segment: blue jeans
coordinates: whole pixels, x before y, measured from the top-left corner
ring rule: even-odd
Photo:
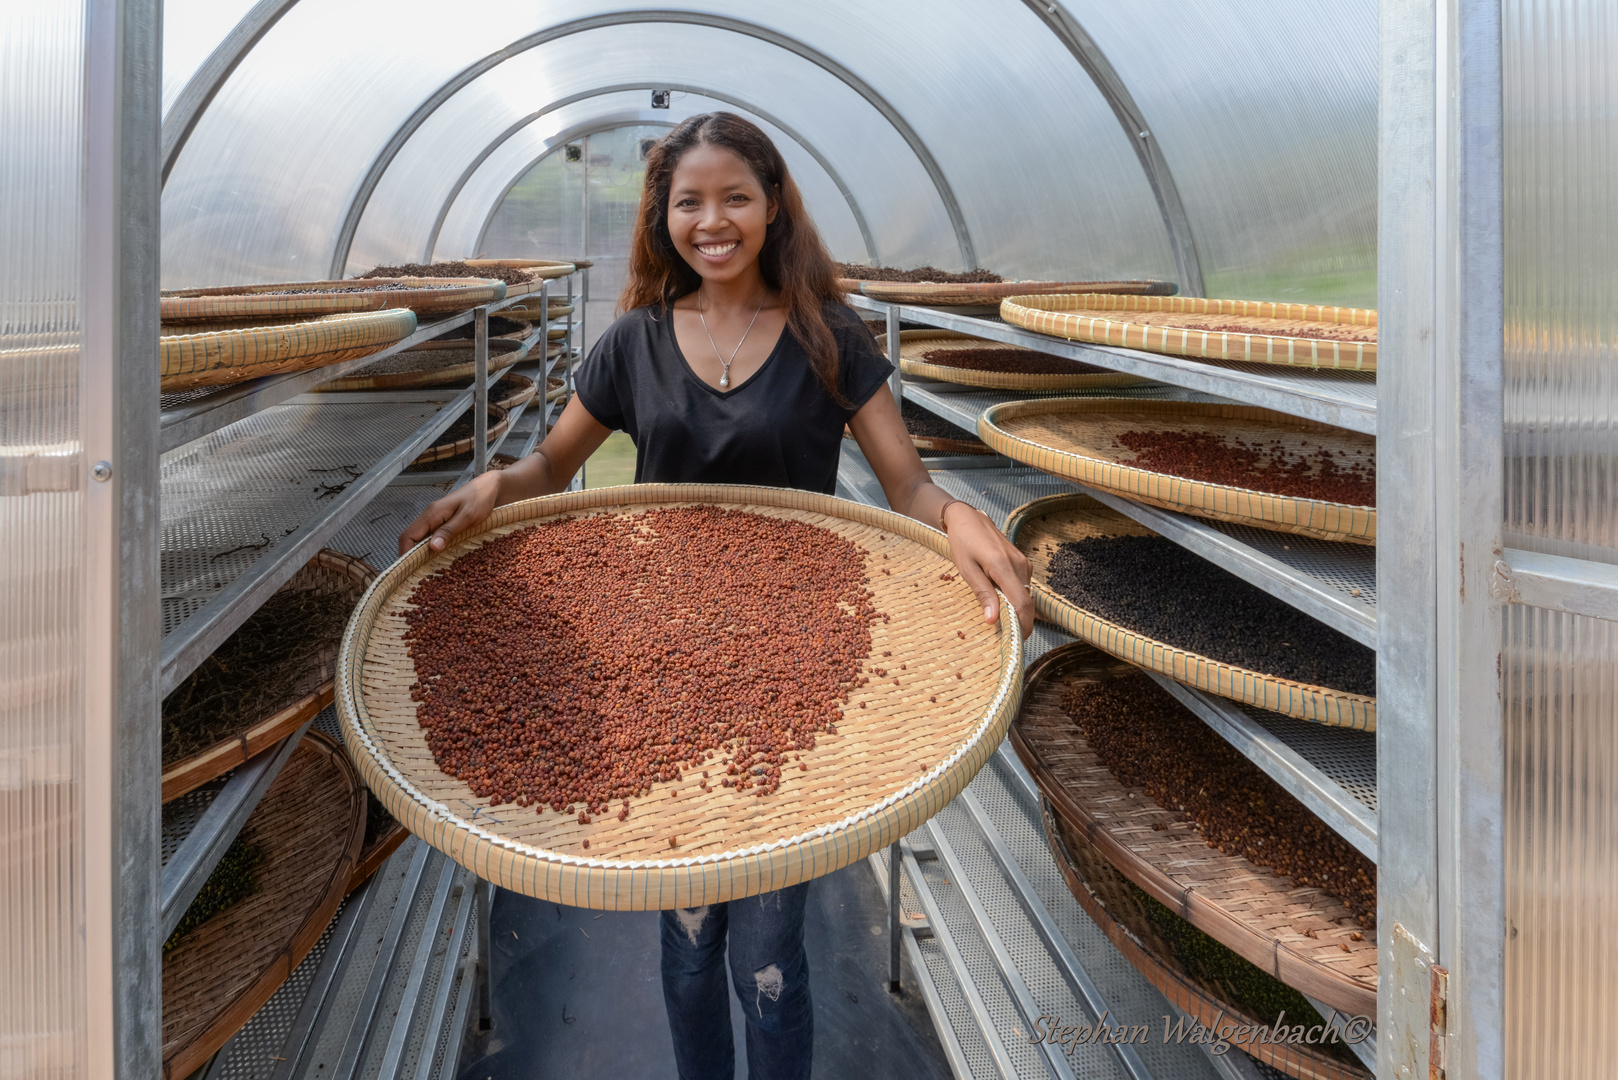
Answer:
[[[730,977],[746,1020],[746,1045],[749,1080],[808,1080],[811,1071],[813,1019],[807,960],[804,949],[804,915],[809,881],[774,892],[689,910],[669,910],[661,912],[661,973],[679,1080],[734,1080],[735,1052],[726,993],[724,963],[727,935]]]

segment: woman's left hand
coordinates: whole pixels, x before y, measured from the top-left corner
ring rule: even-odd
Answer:
[[[1022,635],[1025,639],[1032,631],[1034,611],[1029,589],[1031,566],[1028,560],[985,515],[963,502],[955,502],[946,506],[944,511],[953,558],[958,570],[983,607],[985,621],[992,624],[999,618],[999,599],[995,591],[997,586],[1015,610]]]

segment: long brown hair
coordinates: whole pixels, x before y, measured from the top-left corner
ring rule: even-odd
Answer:
[[[777,204],[777,216],[768,227],[758,263],[766,286],[779,293],[788,312],[787,329],[806,351],[815,373],[835,401],[844,400],[838,385],[838,348],[824,314],[824,304],[842,302],[835,269],[779,151],[764,131],[738,115],[722,111],[689,117],[648,150],[643,192],[628,263],[628,281],[618,303],[620,312],[654,304],[667,308],[673,301],[698,289],[702,278],[678,253],[666,223],[672,180],[678,162],[688,150],[701,145],[719,146],[738,154]]]

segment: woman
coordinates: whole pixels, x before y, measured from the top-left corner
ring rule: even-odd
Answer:
[[[400,537],[400,554],[425,539],[435,551],[504,503],[560,492],[612,429],[628,431],[637,448],[636,482],[741,483],[833,492],[845,422],[873,467],[892,509],[947,532],[955,562],[992,623],[1001,617],[995,586],[1012,602],[1025,636],[1032,624],[1028,563],[984,515],[933,485],[914,448],[886,382],[892,370],[863,324],[841,301],[834,269],[779,153],[763,131],[737,115],[721,112],[688,118],[651,149],[620,317],[608,328],[576,375],[576,394],[536,453],[502,471],[491,471],[428,507]],[[685,1080],[733,1077],[735,1064],[723,969],[728,938],[731,979],[747,1020],[748,1074],[756,1080],[810,1076],[812,1012],[802,938],[807,884],[707,908],[662,912],[662,978],[679,1074]]]

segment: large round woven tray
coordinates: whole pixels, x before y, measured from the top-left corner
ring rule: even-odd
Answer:
[[[1376,540],[1376,508],[1288,496],[1184,478],[1119,462],[1129,452],[1111,444],[1118,435],[1131,430],[1200,433],[1269,444],[1278,440],[1285,449],[1296,451],[1306,443],[1329,449],[1355,463],[1375,462],[1375,438],[1252,406],[1107,398],[1057,398],[1005,403],[990,407],[978,420],[978,435],[999,453],[1058,476],[1140,502],[1197,516],[1334,541],[1373,545]]]
[[[162,979],[162,1052],[164,1080],[181,1080],[207,1061],[275,992],[319,939],[344,896],[363,838],[367,795],[343,749],[316,732],[305,737],[242,829],[241,837],[267,856],[254,872],[261,890],[200,925],[164,956]]]
[[[492,403],[509,412],[533,399],[539,390],[534,381],[528,377],[508,372],[500,380],[513,384],[513,388],[501,398],[492,399]]]
[[[1216,695],[1323,725],[1375,731],[1377,713],[1376,698],[1288,679],[1227,664],[1140,634],[1103,618],[1059,595],[1047,585],[1051,557],[1060,543],[1090,536],[1154,535],[1143,526],[1084,495],[1056,495],[1032,501],[1013,511],[1005,523],[1006,534],[1031,562],[1032,570],[1031,592],[1038,615],[1084,641],[1137,666]]]
[[[575,906],[619,910],[686,908],[750,896],[827,874],[882,848],[928,819],[958,793],[995,751],[1015,709],[1021,685],[1022,645],[1014,619],[986,626],[970,589],[954,574],[944,534],[889,511],[798,490],[716,485],[633,485],[546,497],[498,508],[483,526],[441,554],[420,545],[387,569],[369,591],[350,624],[339,663],[338,706],[345,738],[372,790],[410,831],[486,880],[526,895]],[[584,826],[573,817],[507,804],[493,810],[464,783],[442,774],[428,749],[408,691],[417,674],[405,648],[403,611],[417,582],[488,539],[558,516],[632,512],[693,504],[712,504],[806,522],[829,529],[866,549],[875,607],[889,617],[872,625],[872,659],[889,650],[909,665],[903,688],[882,677],[853,692],[836,731],[801,753],[807,772],[789,771],[780,789],[765,799],[723,789],[701,800],[672,794],[692,781],[655,784],[625,823],[605,814]],[[679,851],[670,852],[669,836],[678,835]]]
[[[566,384],[564,379],[552,376],[547,378],[546,382],[547,390],[545,400],[550,403],[558,400],[566,394]]]
[[[900,367],[902,375],[964,385],[1007,390],[1046,391],[1073,391],[1107,389],[1139,385],[1149,381],[1141,377],[1113,372],[1100,372],[1065,374],[1038,374],[976,370],[928,362],[924,355],[942,350],[993,349],[1014,353],[1036,351],[944,330],[905,330],[900,333]],[[887,335],[879,334],[876,339],[882,355],[888,355]]]
[[[495,303],[505,298],[507,291],[505,284],[495,279],[470,278],[402,277],[375,279],[354,279],[382,283],[390,282],[405,285],[406,289],[384,293],[391,307],[408,307],[422,318],[436,318],[452,315],[480,305]]]
[[[307,653],[303,670],[286,684],[285,705],[241,730],[235,737],[222,740],[206,748],[164,766],[161,785],[161,799],[165,804],[242,764],[255,755],[279,742],[333,702],[337,642]],[[345,592],[352,606],[375,577],[376,571],[362,560],[325,548],[278,590],[331,590]]]
[[[322,384],[315,389],[324,392],[413,389],[463,383],[475,377],[474,343],[467,341],[435,341],[401,351],[360,369],[351,374]],[[491,339],[488,343],[489,355],[488,364],[491,378],[525,359],[530,351],[517,342],[506,339]]]
[[[511,318],[525,320],[537,326],[544,312],[548,310],[550,320],[564,319],[574,313],[575,307],[564,299],[552,298],[547,308],[542,308],[536,300],[532,303],[523,301],[501,310],[500,314]]]
[[[349,281],[316,281],[215,287],[163,291],[160,300],[160,321],[166,325],[173,324],[257,319],[268,320],[380,310],[398,305],[389,302],[385,291]]]
[[[1086,294],[1171,295],[1178,290],[1176,283],[1148,280],[1085,281],[1009,281],[993,283],[937,283],[873,281],[867,280],[858,282],[860,292],[870,298],[886,302],[949,306],[987,304],[1015,295],[1036,294]]]
[[[1067,686],[1104,681],[1137,670],[1081,641],[1041,656],[1026,672],[1022,704],[1009,734],[1012,744],[1051,805],[1069,828],[1084,836],[1109,863],[1155,899],[1259,968],[1315,999],[1351,1015],[1376,1015],[1377,949],[1374,931],[1362,932],[1342,902],[1315,887],[1297,885],[1239,856],[1211,848],[1196,825],[1119,782],[1093,752],[1076,722],[1060,708]]]
[[[303,321],[262,326],[200,330],[192,328],[165,329],[160,339],[160,391],[170,393],[205,386],[225,385],[259,377],[308,370],[372,354],[398,342],[416,330],[416,315],[407,309],[389,310],[322,316]]]
[[[511,259],[471,259],[463,260],[466,265],[473,267],[503,267],[527,270],[536,287],[539,281],[569,276],[579,268],[579,264],[569,261],[509,258]]]
[[[1251,301],[1149,296],[1060,295],[1016,295],[1002,300],[999,313],[1005,321],[1038,332],[1069,339],[1195,358],[1375,372],[1377,355],[1375,310]],[[1335,340],[1335,336],[1368,336],[1370,340]],[[1254,322],[1250,320],[1285,320],[1281,323]]]
[[[423,465],[469,453],[475,448],[475,435],[469,435],[465,437],[452,439],[441,435],[442,440],[421,453],[411,464]],[[490,402],[488,409],[487,442],[493,442],[504,434],[509,426],[507,410]]]
[[[1358,1066],[1329,1058],[1302,1042],[1282,1041],[1276,1017],[1251,1017],[1224,999],[1223,989],[1204,985],[1183,968],[1142,910],[1127,881],[1088,841],[1084,833],[1068,824],[1042,798],[1042,816],[1048,845],[1069,889],[1081,907],[1120,952],[1179,1010],[1258,1060],[1299,1080],[1368,1080],[1370,1074]],[[1350,1017],[1330,1017],[1349,1038],[1365,1038],[1376,1015],[1375,1011]],[[1277,1042],[1262,1042],[1252,1034],[1256,1027],[1275,1025]],[[1302,1028],[1293,1029],[1302,1039],[1311,1034]],[[1248,1029],[1237,1044],[1238,1028]]]

